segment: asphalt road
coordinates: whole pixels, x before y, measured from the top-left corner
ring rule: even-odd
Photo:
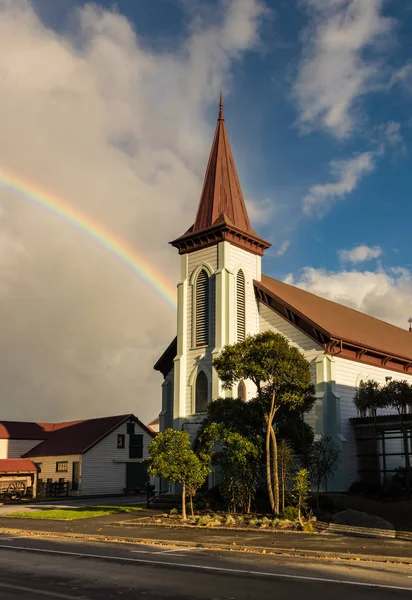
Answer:
[[[280,600],[298,597],[316,597],[320,600],[347,600],[348,596],[353,600],[387,600],[397,598],[410,598],[412,590],[412,567],[405,565],[388,565],[381,563],[333,561],[215,551],[196,548],[189,549],[143,545],[75,542],[27,537],[9,537],[0,535],[0,600],[78,599],[99,600],[117,599],[128,600],[137,598],[179,600],[187,599],[232,600],[275,598]]]
[[[11,514],[18,512],[27,512],[44,510],[68,508],[83,506],[116,506],[146,504],[146,495],[134,495],[132,496],[111,496],[96,498],[59,498],[54,501],[31,502],[27,501],[0,503],[0,515]]]

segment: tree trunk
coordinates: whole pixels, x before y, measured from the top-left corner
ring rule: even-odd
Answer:
[[[274,500],[275,514],[279,514],[279,480],[278,465],[277,446],[277,442],[276,435],[272,424],[270,430],[271,439],[272,443],[272,458],[273,480],[273,490]]]
[[[403,445],[405,460],[405,468],[406,466],[405,479],[406,487],[409,491],[411,482],[411,466],[409,452],[409,447],[407,434],[407,430],[404,425],[402,412],[400,415],[401,427],[403,439]]]
[[[275,503],[273,493],[272,480],[271,457],[270,445],[271,437],[271,426],[269,420],[269,416],[265,415],[267,427],[266,434],[266,474],[268,491],[271,508],[272,512],[275,513]]]
[[[194,495],[190,494],[190,502],[191,516],[194,517],[193,499],[193,496]]]
[[[281,483],[280,481],[281,489],[281,506],[283,511],[285,507],[285,465],[282,465],[280,471],[281,469]]]
[[[186,520],[186,488],[185,484],[182,484],[182,519],[185,520]]]

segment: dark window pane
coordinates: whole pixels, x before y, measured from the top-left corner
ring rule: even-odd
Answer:
[[[130,435],[129,448],[129,458],[143,458],[143,434],[134,434]]]
[[[134,434],[135,432],[135,424],[136,423],[130,422],[128,423],[127,424],[127,434]]]
[[[196,394],[195,403],[195,413],[203,412],[207,412],[208,398],[208,380],[206,374],[202,371],[200,371],[197,377],[196,381],[196,385],[195,396]]]

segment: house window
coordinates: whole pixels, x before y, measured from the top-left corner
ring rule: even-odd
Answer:
[[[200,371],[198,375],[196,380],[195,395],[195,412],[197,413],[206,412],[208,403],[208,380],[206,375],[204,371]]]
[[[125,449],[125,435],[123,434],[118,434],[117,437],[117,448],[123,449],[124,447]]]
[[[56,472],[68,472],[68,461],[58,461],[60,462],[56,462]]]
[[[236,291],[237,313],[236,315],[237,319],[237,341],[239,342],[244,340],[246,331],[245,314],[245,280],[243,271],[239,270],[237,274],[236,283]]]
[[[129,451],[129,458],[143,458],[143,434],[130,434]]]
[[[209,339],[209,278],[207,273],[205,270],[201,270],[197,278],[196,285],[196,346],[204,346],[208,345]]]
[[[129,434],[130,435],[135,433],[135,424],[134,422],[131,422],[127,423],[127,434]]]
[[[237,397],[244,402],[246,402],[246,387],[244,382],[242,381],[240,381],[238,385],[237,392]]]

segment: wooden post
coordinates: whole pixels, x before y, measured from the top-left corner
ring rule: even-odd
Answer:
[[[35,474],[34,472],[33,479],[32,490],[33,490],[32,494],[33,500],[35,500],[37,496],[37,482],[38,476],[37,471]]]

